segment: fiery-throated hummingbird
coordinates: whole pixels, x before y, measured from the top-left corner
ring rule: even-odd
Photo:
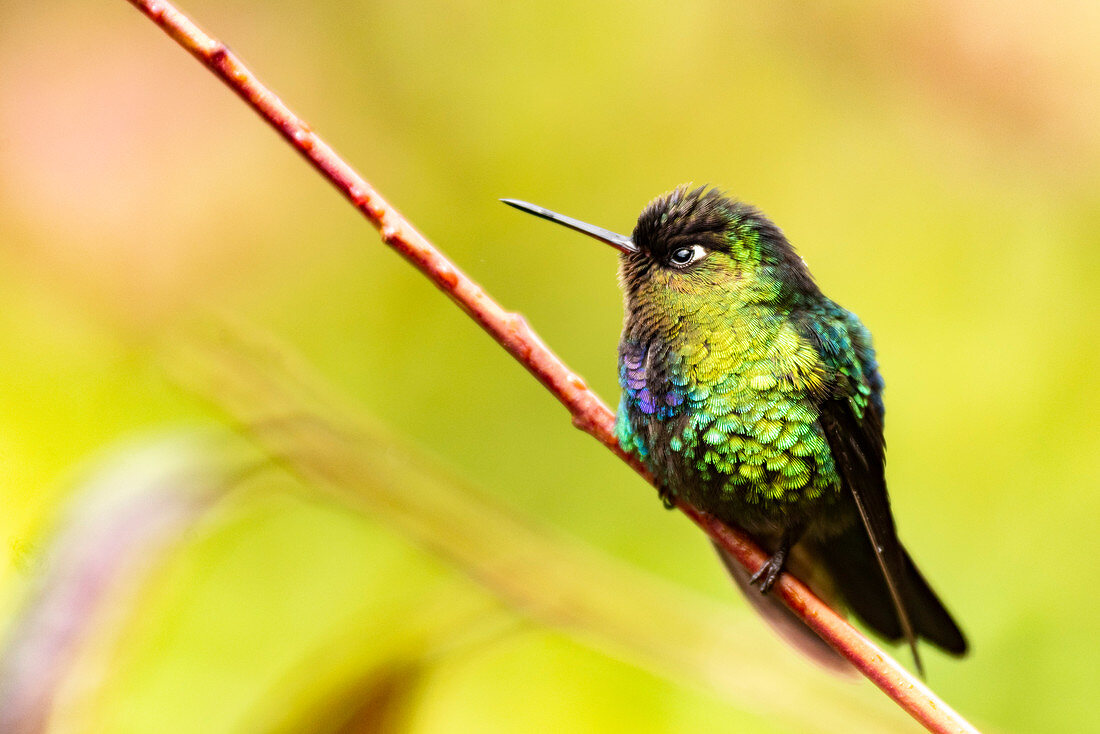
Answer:
[[[921,637],[957,656],[968,650],[963,634],[899,542],[889,504],[884,473],[883,387],[869,333],[858,318],[822,294],[805,264],[777,226],[756,209],[712,189],[684,185],[650,202],[629,237],[521,201],[504,199],[507,204],[591,236],[620,250],[619,279],[624,295],[624,324],[619,347],[619,379],[622,392],[615,431],[622,446],[639,457],[655,476],[667,506],[679,498],[720,519],[745,529],[771,556],[753,577],[719,548],[728,570],[756,608],[792,643],[831,668],[847,663],[767,591],[787,566],[826,600],[845,604],[872,629],[891,641],[906,638],[920,670],[916,641]]]

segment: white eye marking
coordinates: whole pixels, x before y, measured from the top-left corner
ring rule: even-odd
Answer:
[[[672,266],[678,268],[684,268],[700,259],[706,254],[706,250],[700,245],[692,245],[692,246],[676,248],[669,256],[668,262]]]

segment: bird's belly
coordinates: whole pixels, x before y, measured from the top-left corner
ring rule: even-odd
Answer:
[[[840,482],[829,448],[816,422],[817,414],[793,407],[781,415],[778,409],[737,406],[728,415],[716,416],[690,411],[661,420],[642,414],[623,416],[632,424],[635,441],[649,467],[670,492],[702,510],[756,533],[769,533],[786,527],[793,521],[812,527],[820,523],[829,524],[840,493]]]
[[[839,494],[833,487],[827,487],[822,491],[812,485],[796,488],[779,488],[769,477],[759,480],[747,480],[737,472],[738,463],[732,471],[700,471],[693,463],[654,470],[659,474],[676,478],[667,485],[674,495],[726,522],[730,522],[755,534],[779,533],[791,524],[801,524],[812,530],[817,524],[829,525]]]
[[[655,341],[639,344],[624,338],[620,345],[620,381],[623,391],[618,420],[618,435],[626,450],[636,450],[666,489],[705,511],[751,530],[786,526],[799,517],[812,520],[839,497],[841,483],[821,425],[815,390],[821,387],[816,355],[785,322],[756,314],[753,318],[675,343]]]

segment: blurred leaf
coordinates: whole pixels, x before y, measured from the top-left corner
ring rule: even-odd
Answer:
[[[276,734],[398,732],[407,731],[417,706],[422,681],[428,669],[443,656],[463,651],[516,628],[514,615],[502,615],[500,608],[489,608],[482,598],[470,605],[466,591],[454,584],[436,587],[431,598],[402,618],[402,624],[393,627],[386,636],[367,645],[355,637],[339,637],[316,649],[266,694],[242,729]],[[445,604],[431,602],[446,599]]]
[[[123,613],[134,590],[163,555],[234,481],[224,457],[224,440],[217,443],[212,436],[176,435],[119,449],[96,467],[79,487],[52,536],[28,598],[9,629],[6,644],[0,652],[0,731],[17,734],[45,731],[59,693],[76,678],[82,676],[81,687],[95,686],[89,678],[109,674],[100,668],[104,659],[88,660],[85,649],[103,645],[101,634],[106,621]]]
[[[166,360],[175,375],[194,392],[222,408],[261,447],[288,468],[341,500],[373,513],[423,547],[446,558],[521,613],[658,672],[711,687],[743,707],[796,722],[802,731],[877,731],[907,720],[901,712],[893,712],[894,720],[859,694],[860,688],[837,681],[785,651],[752,620],[735,620],[728,612],[675,586],[662,582],[487,500],[412,450],[395,445],[382,430],[348,410],[348,401],[334,395],[289,352],[225,325],[214,338],[198,337],[170,343]]]

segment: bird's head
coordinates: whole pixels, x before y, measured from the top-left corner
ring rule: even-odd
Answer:
[[[804,263],[780,231],[770,220],[753,207],[730,198],[716,189],[684,185],[656,198],[644,208],[630,238],[522,201],[504,199],[507,204],[596,238],[620,251],[620,279],[629,312],[654,306],[678,314],[695,313],[704,305],[766,303],[781,305],[801,296],[820,294]]]

